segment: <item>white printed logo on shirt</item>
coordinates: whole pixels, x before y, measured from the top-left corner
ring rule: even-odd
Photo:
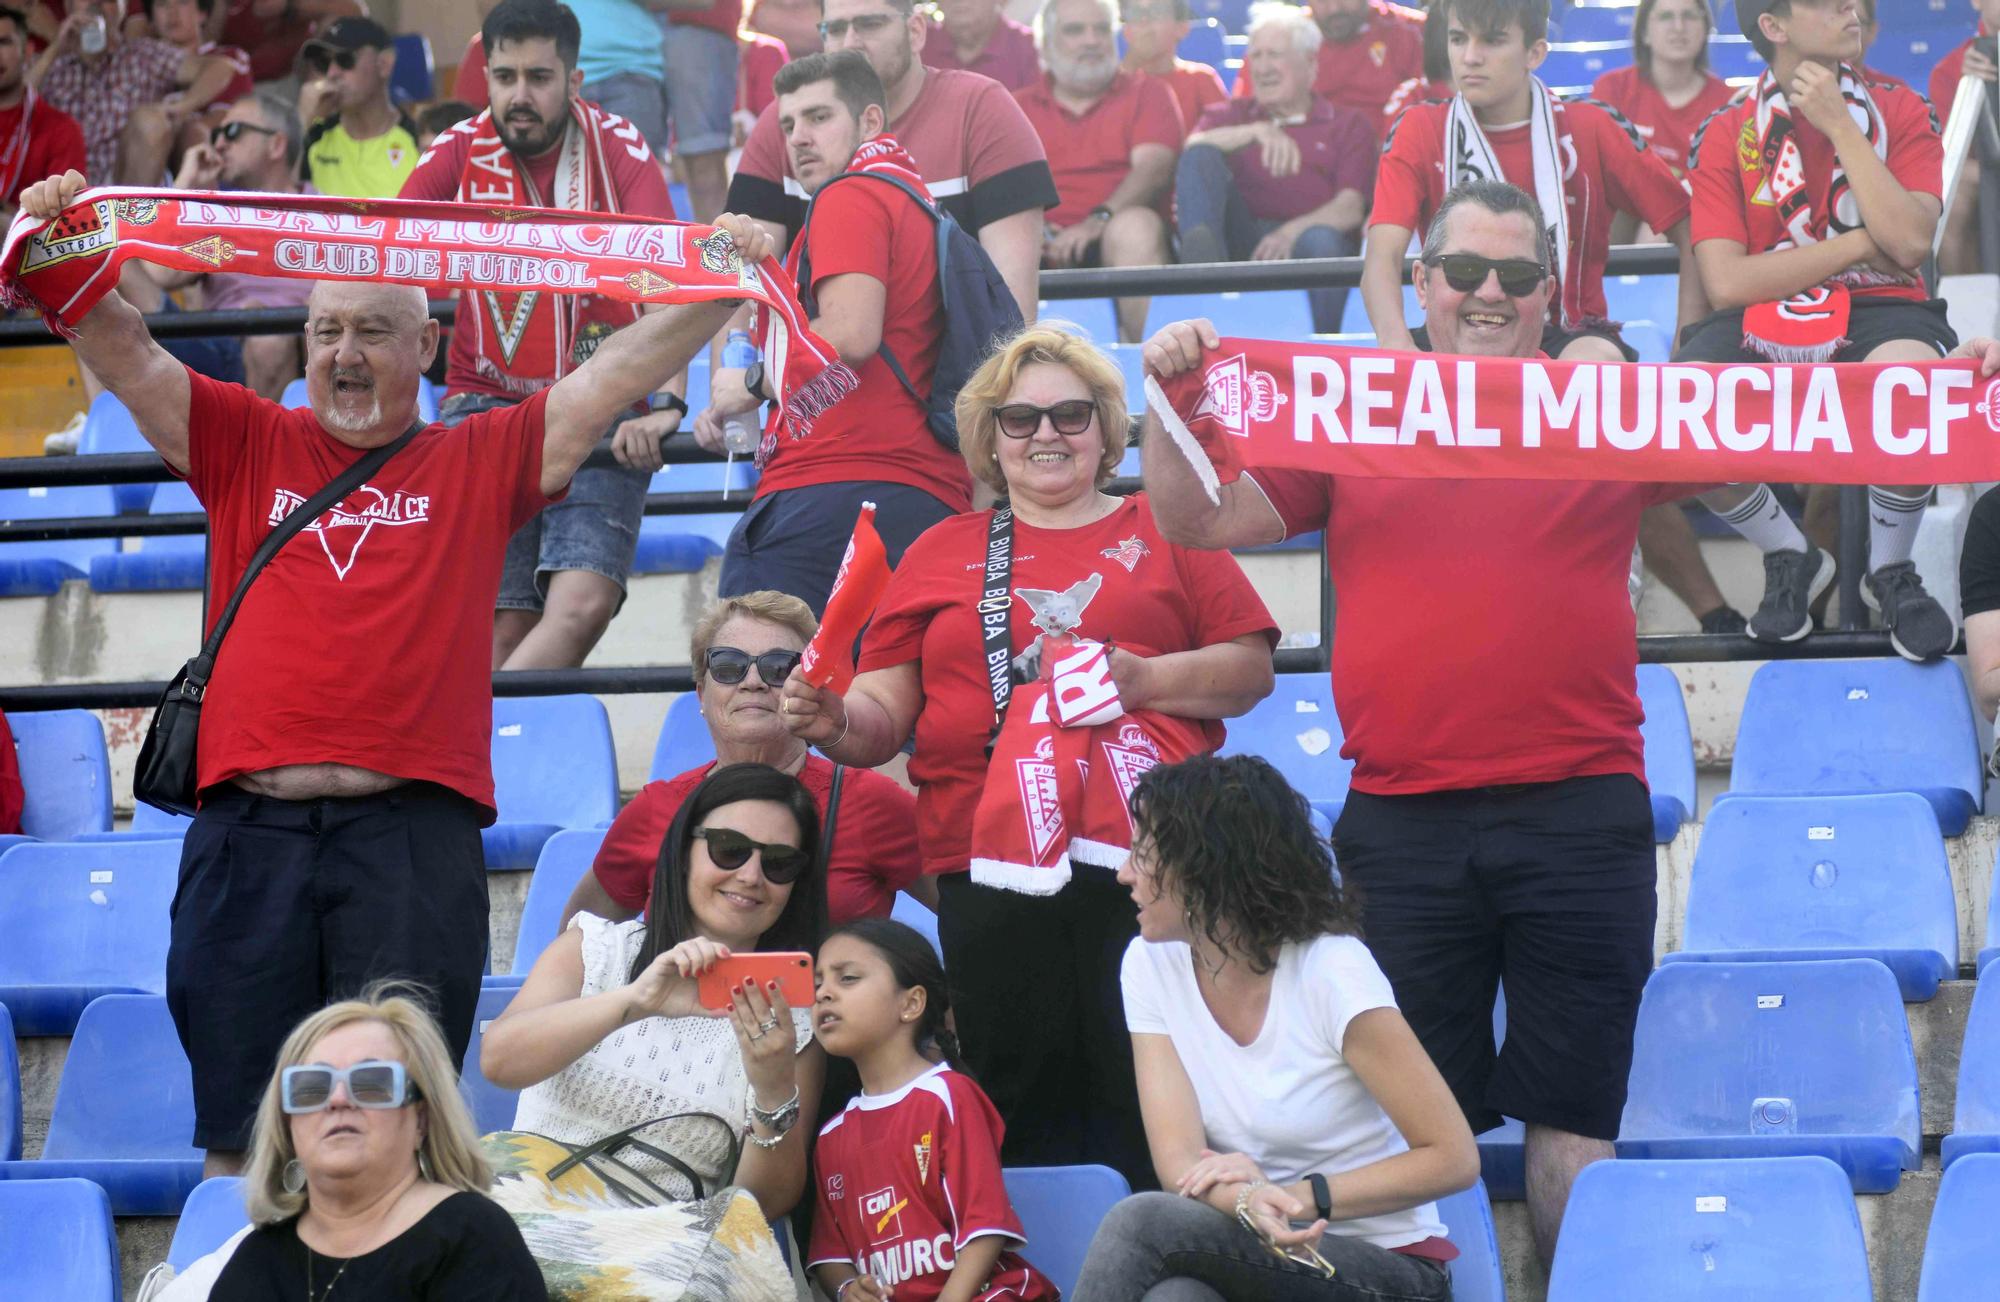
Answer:
[[[344,580],[357,558],[362,545],[376,526],[399,526],[429,522],[430,499],[428,495],[414,495],[398,490],[388,494],[370,485],[363,485],[302,530],[316,536],[338,579]],[[274,527],[306,502],[306,498],[287,489],[277,489],[267,522]]]

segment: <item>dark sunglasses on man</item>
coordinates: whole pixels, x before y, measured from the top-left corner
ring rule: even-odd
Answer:
[[[302,52],[301,59],[307,70],[317,77],[328,72],[331,66],[337,66],[344,71],[351,71],[356,67],[358,60],[357,52],[350,50],[330,51],[322,47],[310,47]]]
[[[1548,276],[1548,269],[1543,263],[1530,259],[1493,259],[1474,254],[1448,253],[1429,260],[1430,264],[1441,269],[1450,288],[1461,293],[1475,292],[1484,285],[1490,272],[1498,273],[1501,291],[1510,297],[1524,297],[1534,292]]]
[[[762,682],[768,687],[778,687],[802,659],[800,651],[774,650],[754,656],[737,648],[725,647],[711,647],[705,652],[704,660],[708,676],[718,683],[732,686],[743,682],[751,665],[755,664]]]
[[[775,885],[785,885],[795,882],[808,866],[811,857],[799,847],[759,842],[736,830],[718,827],[695,829],[692,835],[706,842],[710,860],[722,871],[731,872],[741,868],[754,852],[761,855],[761,870],[765,879]]]
[[[247,132],[265,135],[276,135],[276,130],[240,121],[232,121],[223,123],[213,128],[210,134],[210,142],[213,147],[219,147],[225,142],[234,142]]]

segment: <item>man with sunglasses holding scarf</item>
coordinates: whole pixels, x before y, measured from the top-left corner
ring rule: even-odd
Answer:
[[[1213,548],[1260,545],[1322,528],[1340,608],[1333,649],[1335,700],[1354,768],[1351,793],[1332,835],[1344,882],[1364,891],[1366,937],[1404,1012],[1478,1133],[1512,1116],[1526,1122],[1527,1197],[1539,1256],[1549,1262],[1575,1172],[1612,1154],[1624,1103],[1639,996],[1652,964],[1656,906],[1653,820],[1643,776],[1634,617],[1625,584],[1642,510],[1693,492],[1688,486],[1603,482],[1341,478],[1304,471],[1259,469],[1222,486],[1220,505],[1211,502],[1188,462],[1149,414],[1144,439],[1146,489],[1162,533],[1177,543]],[[1537,358],[1553,282],[1542,213],[1531,194],[1501,180],[1465,182],[1442,199],[1412,277],[1435,353]],[[1145,345],[1146,370],[1165,376],[1197,368],[1218,337],[1206,321],[1171,324]],[[1496,1055],[1491,1024],[1495,994],[1504,976],[1508,1024],[1505,1045]]]
[[[305,141],[303,179],[324,194],[361,198],[393,198],[418,162],[417,127],[392,103],[389,86],[396,57],[390,33],[368,18],[342,18],[304,45],[298,59],[307,84],[301,96],[301,116],[312,117],[316,109],[332,113],[312,126]]]

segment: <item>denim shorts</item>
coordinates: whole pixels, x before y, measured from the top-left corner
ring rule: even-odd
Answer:
[[[665,76],[676,153],[689,156],[727,151],[732,141],[732,117],[736,95],[738,48],[736,39],[705,27],[669,24],[661,14]]]
[[[541,611],[553,572],[582,571],[603,575],[624,590],[633,564],[650,474],[610,464],[578,469],[564,498],[548,506],[518,530],[508,542],[496,608]],[[456,426],[471,415],[511,404],[516,400],[488,394],[465,392],[448,396],[440,409],[441,423]]]
[[[635,126],[656,156],[665,156],[669,142],[667,89],[661,79],[634,72],[620,72],[581,87],[581,99],[596,103],[606,111],[623,117]]]

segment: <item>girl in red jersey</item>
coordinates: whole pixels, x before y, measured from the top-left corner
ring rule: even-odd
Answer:
[[[825,1052],[854,1061],[864,1091],[821,1129],[813,1163],[817,1207],[807,1264],[833,1302],[956,1302],[1058,1302],[1061,1292],[1014,1251],[1025,1239],[1003,1184],[1000,1154],[1003,1127],[995,1108],[971,1078],[951,1067],[958,1045],[948,1026],[949,1002],[941,963],[928,941],[906,925],[886,919],[862,919],[835,930],[819,949],[813,1026]]]

